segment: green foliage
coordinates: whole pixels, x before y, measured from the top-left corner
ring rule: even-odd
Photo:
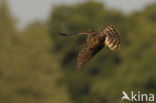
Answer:
[[[103,30],[107,25],[114,24],[121,34],[121,37],[124,37],[123,41],[126,45],[124,46],[128,45],[126,34],[128,33],[128,29],[131,30],[131,29],[135,23],[128,16],[127,18],[123,16],[120,12],[113,10],[105,10],[105,9],[101,3],[93,2],[94,1],[90,1],[85,3],[76,5],[70,7],[62,6],[56,8],[53,12],[50,21],[50,28],[52,35],[56,52],[60,52],[60,55],[62,55],[62,62],[61,60],[62,67],[65,71],[65,80],[68,82],[71,94],[73,99],[75,99],[78,103],[81,102],[85,102],[94,103],[97,99],[101,99],[97,101],[106,101],[105,98],[100,97],[100,98],[95,96],[92,92],[92,87],[99,82],[99,79],[104,78],[100,82],[106,81],[107,80],[113,76],[115,72],[118,67],[122,62],[122,58],[121,58],[119,53],[116,53],[110,52],[107,47],[98,54],[85,66],[83,71],[80,73],[75,73],[73,69],[73,65],[76,55],[78,52],[82,47],[82,46],[85,42],[85,38],[77,37],[73,37],[65,38],[57,36],[56,33],[57,31],[68,32],[70,33],[73,32],[83,31],[87,29],[98,29]]]
[[[52,54],[51,50],[52,46],[49,36],[48,29],[47,31],[46,26],[40,23],[33,23],[31,24],[21,32],[16,32],[14,24],[13,19],[10,15],[7,5],[8,4],[4,1],[3,1],[0,7],[0,21],[0,35],[0,102],[3,103],[71,103],[67,90],[64,84],[59,83],[63,75],[62,74],[59,68],[58,60],[55,54]]]
[[[54,42],[55,52],[63,56],[60,61],[62,67],[65,74],[65,81],[67,82],[69,91],[71,94],[73,100],[77,103],[106,103],[104,102],[113,103],[119,103],[122,96],[122,91],[125,90],[130,91],[132,90],[148,92],[154,92],[156,88],[156,81],[154,77],[156,75],[154,71],[155,66],[155,39],[154,41],[156,31],[154,30],[156,24],[155,21],[155,4],[146,8],[143,12],[128,15],[124,15],[119,12],[115,10],[108,10],[100,3],[92,1],[89,1],[84,3],[71,6],[64,6],[64,5],[56,7],[52,13],[49,22],[49,28],[51,32],[52,39]],[[85,42],[85,38],[76,36],[66,38],[57,36],[55,32],[65,32],[70,33],[83,31],[87,29],[98,29],[103,30],[106,26],[112,24],[114,24],[120,34],[121,38],[121,50],[117,53],[112,52],[107,48],[105,48],[90,61],[83,69],[79,74],[73,70],[73,65],[77,52],[84,46],[82,46]]]
[[[2,0],[0,4],[0,48],[5,48],[9,49],[9,47],[10,47],[12,43],[16,41],[15,32],[15,22],[14,22],[15,20],[11,17],[10,13],[6,0]]]
[[[150,5],[141,12],[136,12],[132,14],[125,15],[113,9],[112,10],[108,9],[102,4],[93,0],[89,0],[84,3],[69,5],[57,5],[52,12],[47,24],[39,22],[34,22],[30,24],[20,32],[15,29],[15,21],[9,10],[6,0],[2,0],[0,4],[0,103],[121,103],[122,91],[124,90],[128,92],[132,90],[135,91],[140,91],[146,93],[156,93],[156,81],[155,77],[156,45],[155,37],[156,31],[155,27],[156,25],[156,4]],[[91,60],[86,64],[81,72],[76,72],[73,67],[74,62],[78,52],[79,52],[85,43],[86,36],[79,36],[63,37],[56,35],[56,32],[64,32],[71,33],[84,31],[88,29],[98,29],[102,31],[104,28],[112,23],[121,35],[121,48],[119,52],[112,52],[106,47]]]

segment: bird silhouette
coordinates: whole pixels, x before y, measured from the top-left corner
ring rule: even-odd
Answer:
[[[84,64],[85,64],[97,53],[103,48],[106,46],[107,46],[113,51],[118,51],[120,48],[120,38],[118,34],[113,25],[110,25],[104,29],[104,31],[93,30],[89,30],[84,32],[76,33],[69,34],[60,32],[56,34],[63,36],[79,35],[88,35],[87,39],[86,40],[87,43],[84,45],[83,49],[79,52],[77,57],[75,63],[74,67],[78,70],[80,70]]]
[[[125,99],[130,101],[130,99],[125,91],[121,92],[123,93],[123,98],[122,96],[121,102],[124,98]]]

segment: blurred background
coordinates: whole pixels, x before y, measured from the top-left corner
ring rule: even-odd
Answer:
[[[154,0],[96,0],[38,0],[0,0],[0,103],[121,103],[122,92],[123,90],[130,94],[130,91],[145,93],[151,93],[156,94],[156,17],[156,1]],[[88,29],[95,29],[102,30],[111,23],[115,26],[121,37],[121,49],[115,53],[111,51],[106,47],[101,51],[90,61],[84,66],[82,72],[75,72],[73,65],[77,54],[84,45],[86,37],[81,36],[61,37],[56,35],[56,32],[66,32],[68,33],[84,31]],[[123,103],[128,103],[128,101],[123,101]]]

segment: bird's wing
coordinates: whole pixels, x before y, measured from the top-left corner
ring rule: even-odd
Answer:
[[[57,35],[64,36],[71,36],[79,34],[77,33],[72,33],[68,34],[70,33],[57,32]]]
[[[103,41],[97,40],[99,41],[96,40],[94,41],[92,41],[86,44],[83,48],[79,53],[75,62],[75,69],[80,70],[84,64],[85,64],[97,53],[104,47]]]
[[[113,25],[111,25],[107,27],[104,31],[104,32],[106,35],[105,45],[109,47],[111,50],[116,51],[120,49],[120,38],[118,34]]]
[[[92,33],[92,30],[88,30],[84,32],[82,32],[76,33],[78,32],[73,33],[69,33],[57,32],[58,35],[63,36],[68,36],[81,35],[88,35],[91,31]]]
[[[81,35],[89,35],[87,36],[92,35],[99,32],[98,30],[92,30],[90,29],[84,32],[81,32],[69,33],[57,32],[57,35],[64,36],[68,36]]]

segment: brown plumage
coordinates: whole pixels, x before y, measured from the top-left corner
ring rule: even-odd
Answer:
[[[70,34],[62,33],[57,33],[62,36],[67,36],[79,34],[87,34],[88,36],[86,42],[87,40],[87,43],[79,53],[75,62],[75,68],[78,70],[80,70],[84,64],[85,64],[97,53],[105,46],[108,46],[111,50],[115,51],[119,50],[120,46],[120,38],[113,25],[111,25],[107,27],[103,32],[99,31],[89,30],[85,32],[77,33]]]

